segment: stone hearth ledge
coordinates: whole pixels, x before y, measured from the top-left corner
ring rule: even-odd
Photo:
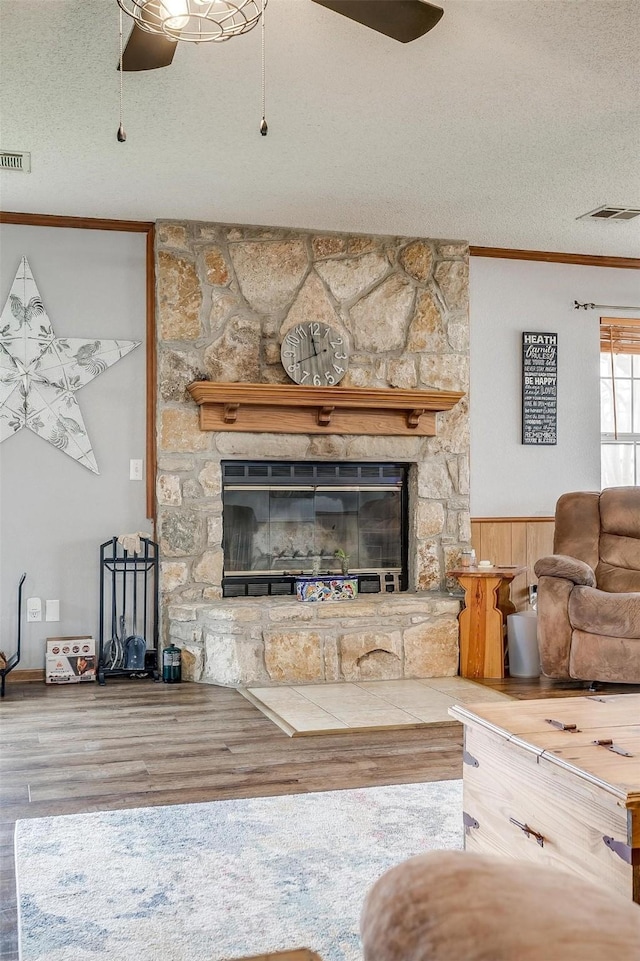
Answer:
[[[422,594],[405,593],[362,595],[351,601],[305,603],[286,597],[225,598],[215,601],[174,604],[168,607],[169,639],[182,650],[183,679],[227,686],[276,685],[387,679],[453,676],[458,673],[458,619],[460,601],[447,593],[433,592]]]

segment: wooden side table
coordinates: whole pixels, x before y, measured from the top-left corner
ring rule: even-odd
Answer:
[[[510,582],[527,569],[523,566],[495,567],[462,567],[450,570],[446,574],[455,576],[465,593],[464,607],[459,616],[460,638],[460,675],[469,678],[503,678],[505,674],[504,666],[505,656],[505,634],[506,618],[509,613],[514,613],[516,609],[509,597]]]

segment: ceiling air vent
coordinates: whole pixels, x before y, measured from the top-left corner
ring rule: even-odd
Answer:
[[[0,169],[11,170],[21,172],[30,172],[31,168],[31,156],[29,152],[19,151],[0,151]]]
[[[640,209],[627,207],[616,207],[609,205],[604,205],[575,219],[590,219],[614,221],[627,221],[640,216]]]

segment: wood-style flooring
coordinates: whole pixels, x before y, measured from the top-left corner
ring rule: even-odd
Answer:
[[[160,805],[459,778],[462,772],[461,727],[448,725],[417,729],[290,738],[235,690],[199,684],[165,685],[145,680],[124,680],[101,687],[49,687],[35,683],[8,683],[6,699],[0,705],[0,903],[0,961],[18,961],[13,838],[15,819]],[[484,683],[517,697],[563,696],[585,693],[583,684],[508,680]],[[622,685],[609,688],[625,692],[640,689]]]

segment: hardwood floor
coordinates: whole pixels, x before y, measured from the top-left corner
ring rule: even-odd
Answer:
[[[18,961],[13,841],[15,819],[180,803],[459,778],[462,770],[461,746],[462,728],[456,723],[415,730],[317,736],[291,739],[234,690],[198,684],[166,685],[128,679],[102,687],[49,687],[35,683],[10,683],[0,709],[0,802],[2,810],[0,835],[1,961]],[[484,683],[520,698],[584,694],[584,685],[509,679]],[[614,689],[629,692],[631,687],[620,685]]]

